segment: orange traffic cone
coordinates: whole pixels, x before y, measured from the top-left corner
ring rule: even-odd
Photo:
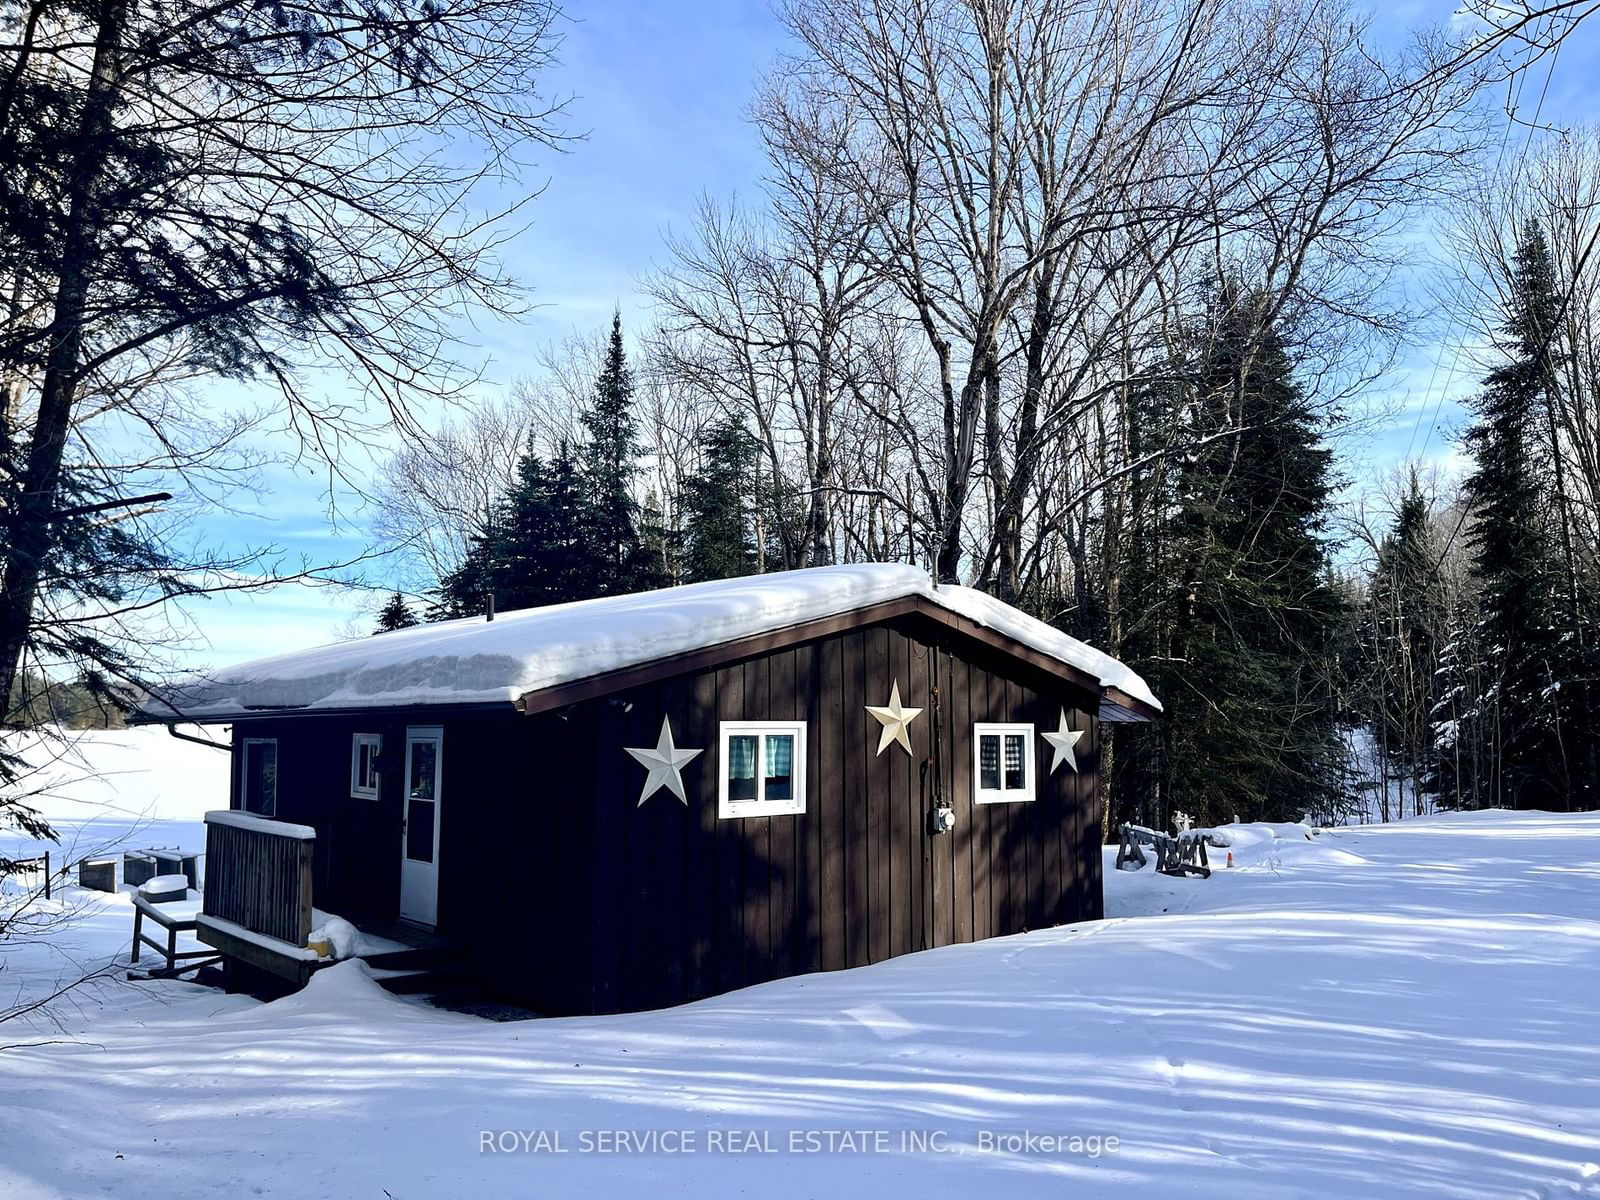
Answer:
[[[1234,859],[1231,850],[1227,853],[1227,867],[1230,868],[1234,867]]]

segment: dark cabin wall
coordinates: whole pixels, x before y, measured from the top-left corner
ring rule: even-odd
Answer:
[[[441,776],[439,930],[466,929],[482,898],[474,874],[483,865],[482,846],[496,841],[478,834],[485,788],[501,789],[508,778],[522,778],[520,762],[504,759],[523,750],[524,720],[508,707],[504,713],[396,712],[357,718],[311,715],[254,719],[234,725],[234,767],[229,807],[240,808],[241,742],[246,738],[275,738],[278,742],[278,819],[311,826],[318,831],[314,852],[314,902],[318,908],[357,920],[394,920],[398,914],[405,737],[407,726],[439,726],[445,730]],[[350,795],[352,741],[356,732],[382,734],[377,800]]]
[[[863,965],[911,951],[1102,916],[1097,812],[1098,732],[1092,696],[956,640],[946,630],[914,618],[832,637],[526,719],[522,740],[531,752],[525,786],[504,790],[498,811],[530,814],[553,836],[535,841],[524,895],[503,897],[478,963],[487,983],[554,1013],[623,1011],[663,1006],[793,974]],[[807,720],[807,810],[801,815],[721,820],[717,818],[718,722],[787,718]],[[1032,722],[1038,793],[1033,803],[973,805],[971,724],[985,721]],[[638,804],[643,771],[622,748],[655,745],[663,714],[670,714],[677,745],[704,751],[683,769],[689,805],[662,790]],[[905,704],[927,710],[911,727],[914,757],[895,746],[877,755],[877,729],[864,706],[885,703],[896,678]],[[956,831],[938,838],[925,833],[936,768],[931,748],[937,686],[944,786],[956,812]],[[1036,731],[1054,728],[1062,707],[1085,736],[1077,746],[1080,771],[1048,774],[1049,748]],[[519,955],[493,955],[494,942],[517,944]],[[517,816],[497,825],[511,835]]]
[[[402,712],[358,719],[309,715],[252,719],[235,725],[234,740],[263,735],[279,739],[278,817],[316,827],[316,906],[357,919],[397,916],[405,729],[408,724],[444,727],[438,930],[456,939],[485,987],[553,1015],[633,1010],[673,1004],[788,975],[863,965],[912,951],[1101,916],[1097,697],[917,617],[907,617],[531,717],[511,712]],[[807,809],[801,815],[723,820],[716,817],[720,720],[807,720]],[[983,721],[1032,722],[1039,795],[1029,804],[973,805],[971,725]],[[663,789],[638,804],[644,772],[622,749],[655,745],[664,713],[680,746],[703,749],[684,769],[688,806]],[[905,704],[927,710],[911,727],[913,758],[894,746],[877,756],[878,727],[864,707],[885,702],[896,678]],[[349,796],[351,738],[357,731],[384,735],[379,801]],[[1053,728],[1062,707],[1079,730],[1078,771],[1048,774],[1049,748],[1036,731]],[[957,813],[954,833],[932,838],[925,831],[934,785],[935,687],[944,789]]]

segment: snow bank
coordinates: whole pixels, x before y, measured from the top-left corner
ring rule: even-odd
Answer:
[[[512,701],[525,693],[904,597],[922,596],[1159,708],[1144,681],[1118,661],[984,594],[960,587],[934,588],[923,571],[903,564],[859,564],[783,572],[503,613],[492,622],[479,618],[454,620],[254,661],[186,682],[146,702],[145,712],[161,720],[176,712],[209,719],[269,709],[329,709]]]
[[[1102,847],[1105,913],[1109,917],[1149,916],[1188,911],[1234,901],[1237,888],[1271,887],[1274,882],[1301,872],[1370,866],[1368,858],[1339,842],[1337,837],[1302,823],[1233,823],[1190,832],[1210,838],[1207,848],[1212,877],[1170,876],[1156,872],[1154,852],[1146,850],[1146,865],[1115,868],[1117,845]]]
[[[1336,846],[1312,826],[1302,823],[1254,822],[1221,826],[1212,831],[1228,843],[1227,849],[1212,850],[1213,866],[1225,865],[1227,853],[1233,853],[1235,868],[1264,867],[1280,870],[1287,862],[1297,866],[1307,866],[1317,863],[1339,866],[1362,865],[1366,860],[1360,855]]]

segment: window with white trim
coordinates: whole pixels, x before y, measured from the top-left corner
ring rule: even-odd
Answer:
[[[1030,724],[979,723],[974,725],[974,800],[981,804],[1033,801],[1035,796],[1034,749],[1034,726]]]
[[[381,735],[372,733],[354,733],[352,751],[350,795],[355,798],[374,799],[379,798],[379,782],[378,765],[382,741]]]
[[[805,812],[805,723],[790,721],[747,721],[720,724],[720,747],[719,818],[732,818],[797,814]]]
[[[261,816],[275,817],[278,758],[278,745],[276,739],[246,738],[242,744],[240,798],[243,811]]]

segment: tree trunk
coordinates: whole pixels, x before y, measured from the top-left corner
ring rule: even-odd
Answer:
[[[969,493],[978,420],[982,409],[987,367],[992,360],[994,348],[992,338],[976,348],[958,399],[947,398],[945,405],[946,464],[939,541],[936,556],[936,577],[940,583],[959,584],[965,509]]]
[[[52,318],[37,411],[16,506],[8,521],[9,545],[0,592],[0,713],[10,711],[13,690],[29,634],[44,563],[52,548],[52,526],[77,387],[83,341],[83,321],[99,239],[98,195],[107,163],[121,72],[121,48],[126,20],[126,0],[106,0],[100,10],[93,63],[78,134],[79,151],[70,176],[60,272],[52,302]]]

